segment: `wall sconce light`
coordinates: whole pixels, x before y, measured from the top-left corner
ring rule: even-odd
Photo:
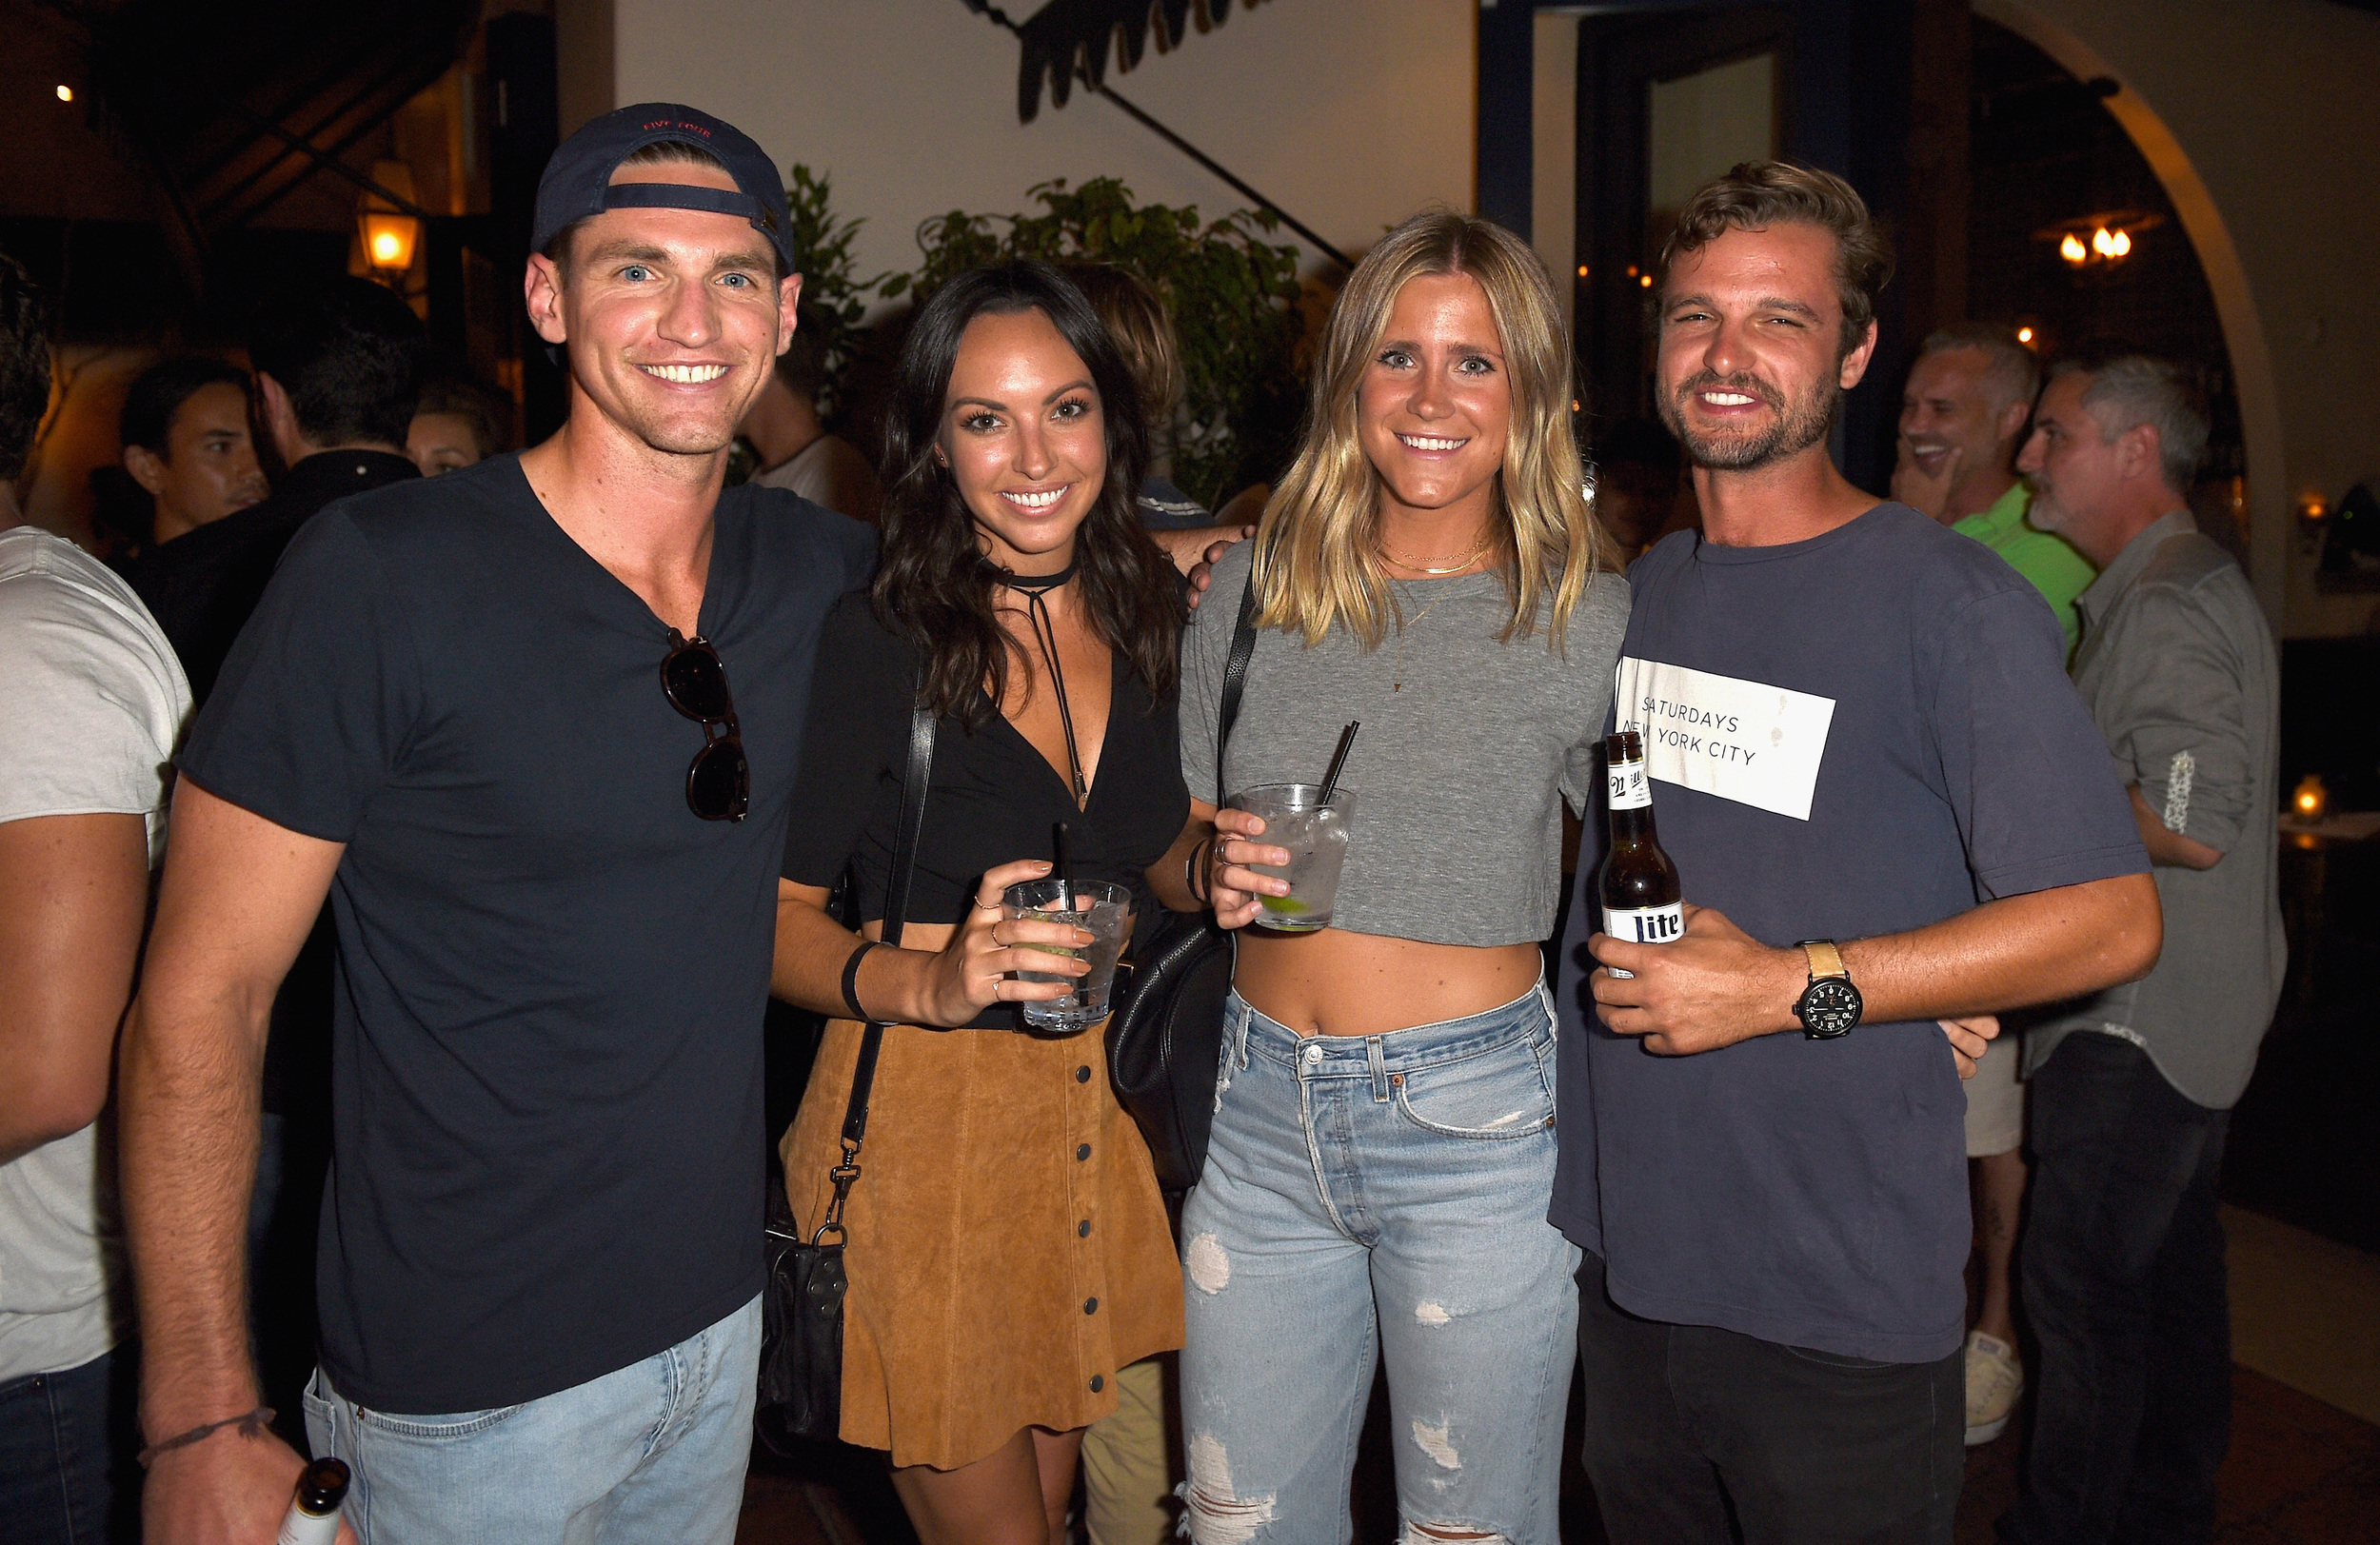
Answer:
[[[2327,790],[2318,775],[2309,774],[2300,781],[2291,799],[2291,812],[2297,821],[2308,822],[2318,822],[2327,817],[2329,810]]]
[[[391,212],[367,211],[360,218],[366,253],[371,267],[388,272],[403,273],[410,268],[418,241],[420,222],[410,216]]]
[[[360,199],[358,226],[365,264],[385,281],[400,279],[412,267],[422,231],[422,222],[388,199],[367,190]],[[414,198],[410,169],[404,162],[384,160],[375,163],[372,179],[409,205]]]
[[[2035,329],[2030,325],[2017,327],[2015,337],[2018,343],[2029,347],[2033,347],[2035,341]]]
[[[2162,214],[2132,209],[2105,211],[2036,231],[2035,239],[2054,243],[2059,256],[2073,268],[2120,264],[2132,253],[2137,234],[2163,223]]]
[[[64,84],[60,84],[55,87],[55,97],[62,103],[72,103],[75,93],[70,86]]]

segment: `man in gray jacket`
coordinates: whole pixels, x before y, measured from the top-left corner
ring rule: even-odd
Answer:
[[[2035,1188],[2022,1251],[2023,1298],[2039,1339],[2038,1404],[2024,1490],[2002,1536],[2025,1542],[2207,1539],[2212,1526],[2215,1475],[2229,1442],[2231,1371],[2223,1249],[2215,1196],[2229,1112],[2246,1086],[2281,987],[2286,949],[2276,890],[2277,656],[2270,630],[2240,567],[2194,525],[2184,498],[2207,444],[2208,419],[2187,377],[2171,364],[2135,355],[2054,370],[2018,465],[2034,485],[2033,523],[2066,537],[2103,572],[2078,599],[2084,629],[2073,674],[2120,768],[2156,879],[2167,929],[2162,959],[2149,977],[2078,1001],[2029,1036]]]

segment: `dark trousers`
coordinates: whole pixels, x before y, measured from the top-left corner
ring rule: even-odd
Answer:
[[[139,1472],[134,1460],[135,1356],[128,1345],[72,1370],[29,1376],[0,1384],[0,1545],[102,1545],[138,1539]]]
[[[1959,1352],[1924,1365],[1881,1363],[1769,1342],[1721,1329],[1666,1324],[1634,1317],[1609,1301],[1602,1259],[1590,1253],[1581,1266],[1579,1335],[1585,1395],[1583,1459],[1613,1545],[1949,1545],[1964,1472],[1963,1359]]]
[[[2231,1380],[2224,1251],[2215,1192],[2229,1114],[2193,1104],[2171,1087],[2143,1050],[2112,1035],[2070,1033],[2032,1080],[2033,1192],[2021,1249],[2023,1302],[2039,1344],[2033,1370],[2035,1417],[2019,1503],[2001,1524],[2003,1538],[2036,1545],[2148,1540],[2178,1545],[2210,1539],[2214,1515],[2214,1478],[2229,1445]]]

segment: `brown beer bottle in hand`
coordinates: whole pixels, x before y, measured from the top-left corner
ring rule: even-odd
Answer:
[[[1658,843],[1640,733],[1625,729],[1605,738],[1610,845],[1598,874],[1597,893],[1602,912],[1602,932],[1630,942],[1667,943],[1683,935],[1680,880],[1675,865]],[[1633,974],[1613,968],[1612,976],[1627,978]]]

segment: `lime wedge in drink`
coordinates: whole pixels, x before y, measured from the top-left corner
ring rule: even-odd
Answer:
[[[1290,897],[1259,896],[1262,909],[1269,913],[1285,916],[1303,914],[1310,910],[1308,904]]]
[[[1068,923],[1079,927],[1086,924],[1082,914],[1052,911],[1030,910],[1021,914],[1021,918],[1031,921]],[[1080,948],[1044,943],[1020,941],[1015,947],[1053,954],[1074,959],[1081,959],[1084,956]]]

